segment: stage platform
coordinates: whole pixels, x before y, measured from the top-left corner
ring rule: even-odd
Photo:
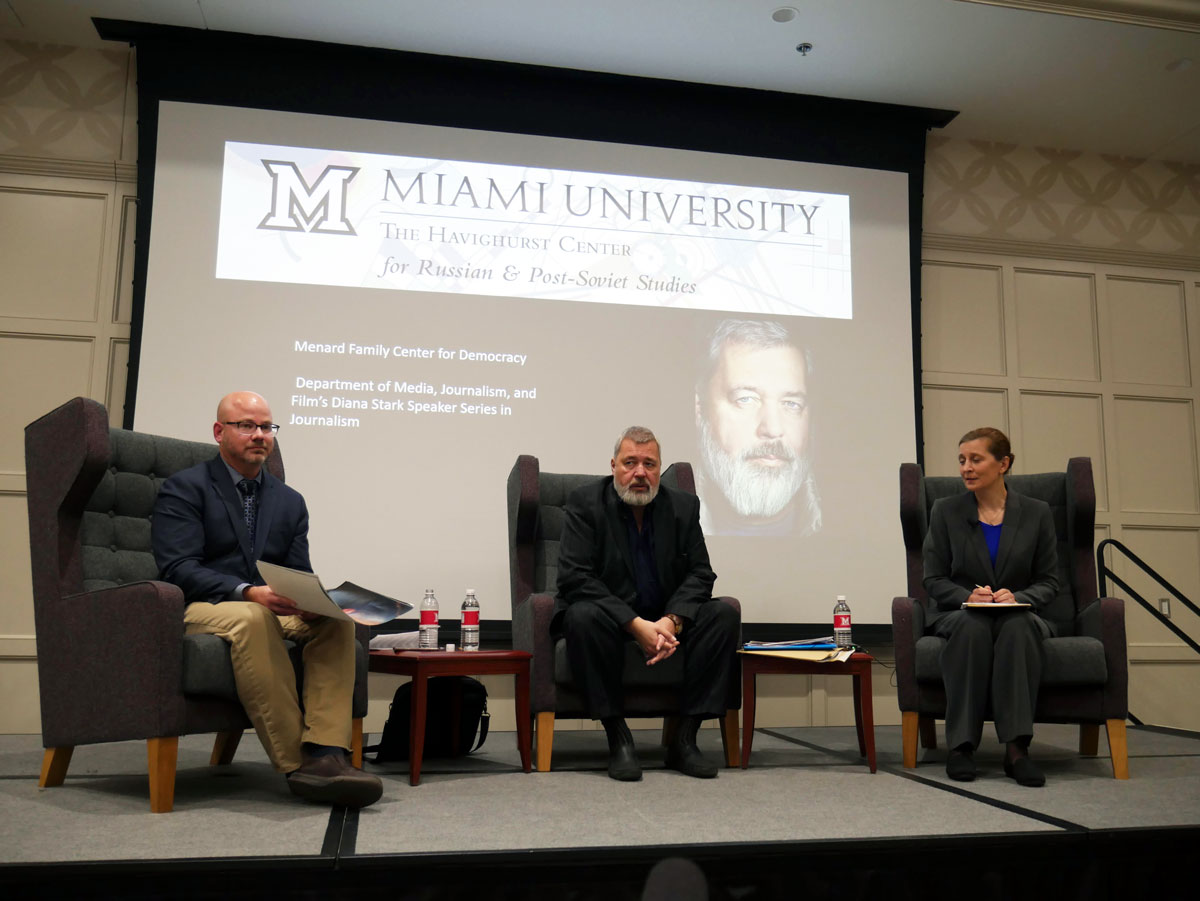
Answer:
[[[646,772],[642,783],[618,784],[605,776],[606,747],[602,731],[557,733],[552,773],[521,773],[513,733],[492,733],[481,751],[460,761],[425,761],[420,786],[409,786],[406,766],[367,767],[384,778],[384,798],[360,813],[307,805],[292,798],[251,734],[246,736],[231,767],[208,767],[209,736],[182,738],[174,813],[149,813],[144,742],[78,747],[63,787],[38,790],[41,749],[38,736],[0,736],[0,888],[4,897],[275,897],[427,899],[442,898],[638,898],[650,866],[666,856],[685,856],[700,864],[716,898],[952,898],[1195,898],[1196,853],[1200,850],[1200,735],[1145,727],[1129,728],[1130,781],[1113,780],[1108,757],[1079,758],[1075,727],[1039,726],[1032,751],[1049,779],[1044,789],[1021,788],[1001,773],[999,744],[987,739],[979,754],[981,777],[971,784],[954,783],[944,776],[944,748],[926,752],[915,771],[901,768],[899,727],[876,729],[879,771],[873,776],[858,757],[854,727],[759,729],[749,770],[724,769],[716,780],[694,780],[664,769],[657,731],[635,733]],[[705,750],[719,756],[719,732],[708,728],[700,734]]]

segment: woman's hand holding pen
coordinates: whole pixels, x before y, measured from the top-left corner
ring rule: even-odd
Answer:
[[[993,592],[989,586],[983,586],[977,584],[967,600],[967,603],[978,604],[989,604],[994,602]]]
[[[973,603],[1012,604],[1016,603],[1016,598],[1010,590],[1002,588],[993,591],[990,586],[976,585],[974,590],[968,598],[966,603]]]

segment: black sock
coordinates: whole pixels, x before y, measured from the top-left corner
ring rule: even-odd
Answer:
[[[337,746],[329,746],[305,742],[302,747],[303,752],[311,757],[320,757],[332,755],[347,755],[347,750]]]

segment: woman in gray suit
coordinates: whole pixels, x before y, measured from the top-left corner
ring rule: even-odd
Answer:
[[[946,693],[947,774],[954,780],[973,781],[977,772],[973,752],[981,741],[984,716],[990,703],[998,739],[1006,745],[1004,772],[1023,786],[1042,786],[1046,779],[1028,755],[1042,665],[1041,640],[1054,634],[1054,626],[1038,615],[1056,596],[1059,584],[1056,574],[1056,539],[1051,510],[1044,502],[1007,490],[1004,477],[1015,461],[1006,435],[994,428],[979,428],[964,435],[959,444],[959,468],[967,493],[935,501],[923,549],[924,585],[929,595],[928,632],[948,640],[940,658]]]

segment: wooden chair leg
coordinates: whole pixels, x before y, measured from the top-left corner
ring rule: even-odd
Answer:
[[[929,751],[937,748],[936,722],[933,717],[920,717],[919,722],[919,727],[922,747]]]
[[[43,788],[60,786],[63,782],[74,750],[74,746],[60,746],[45,749],[38,786]]]
[[[1079,753],[1083,756],[1097,756],[1098,752],[1099,728],[1098,724],[1081,724],[1079,734]]]
[[[720,722],[727,767],[740,767],[739,728],[738,709],[729,709]]]
[[[678,715],[664,716],[661,739],[661,743],[663,747],[668,747],[674,739],[678,732],[680,723],[680,719]]]
[[[210,759],[210,766],[229,765],[232,761],[238,747],[243,734],[242,730],[222,732],[217,733]]]
[[[535,755],[536,759],[536,771],[541,772],[549,772],[551,765],[555,714],[552,710],[536,713]]]
[[[1107,719],[1106,724],[1106,729],[1112,763],[1114,779],[1129,779],[1128,758],[1126,736],[1126,725],[1124,719]]]
[[[363,762],[363,718],[359,717],[352,720],[351,762],[354,767],[362,768]]]
[[[915,768],[917,756],[917,746],[919,726],[919,714],[915,711],[902,711],[902,760],[904,768]]]
[[[173,808],[178,746],[178,735],[147,739],[151,810],[155,813],[170,812]]]

